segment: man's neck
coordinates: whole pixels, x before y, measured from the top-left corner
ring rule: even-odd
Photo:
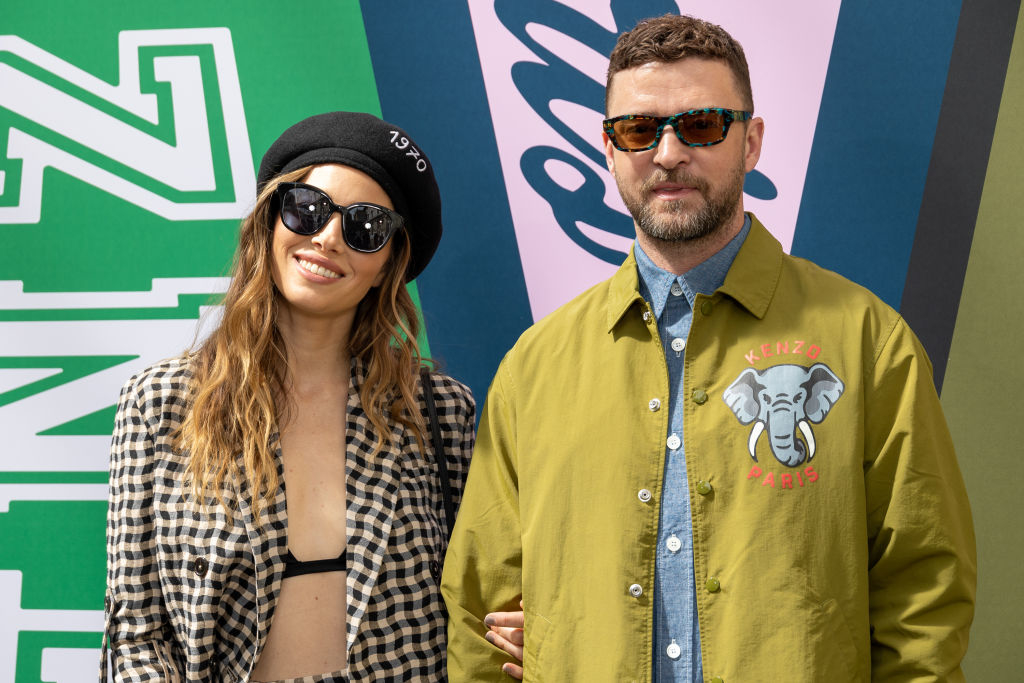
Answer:
[[[741,209],[736,216],[711,234],[697,239],[681,241],[669,241],[657,239],[637,229],[637,242],[655,265],[678,276],[684,274],[705,261],[723,248],[742,230],[746,216]]]

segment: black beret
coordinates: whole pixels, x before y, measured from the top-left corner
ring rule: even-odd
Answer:
[[[403,129],[367,113],[351,112],[330,112],[309,117],[291,126],[272,144],[261,161],[257,179],[257,192],[261,191],[268,181],[281,174],[311,165],[335,163],[351,167],[368,174],[383,188],[404,220],[411,245],[411,258],[406,275],[406,280],[412,280],[421,273],[436,250],[442,234],[440,195],[431,164],[421,149]]]

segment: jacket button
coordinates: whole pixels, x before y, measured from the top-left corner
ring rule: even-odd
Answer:
[[[712,491],[712,487],[710,483],[704,480],[699,480],[696,484],[696,489],[697,493],[703,496],[708,495]]]
[[[711,593],[715,593],[719,592],[720,588],[720,582],[716,577],[712,577],[707,579],[705,585],[707,592]]]
[[[699,405],[703,404],[709,399],[705,390],[701,388],[697,388],[692,391],[691,396],[692,400]]]
[[[711,315],[713,308],[713,303],[709,300],[704,300],[701,304],[700,309],[702,314],[706,316]]]
[[[652,398],[649,402],[648,408],[651,412],[655,412],[659,410],[661,406],[661,402],[659,398]]]
[[[641,489],[638,493],[638,499],[642,502],[650,502],[652,495],[650,491],[646,489]]]
[[[196,557],[192,563],[192,570],[198,577],[203,578],[207,574],[209,567],[208,561],[202,557]]]
[[[634,598],[638,598],[642,595],[643,591],[642,587],[638,584],[635,583],[629,586],[629,592]]]
[[[649,310],[645,310],[642,315],[642,317],[645,323],[649,323],[652,319],[652,314]]]

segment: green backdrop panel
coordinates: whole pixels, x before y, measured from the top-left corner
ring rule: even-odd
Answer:
[[[1024,593],[1019,591],[1024,529],[1015,519],[1020,499],[1020,455],[1024,437],[1024,421],[1018,413],[1020,388],[1024,383],[1024,364],[1017,349],[1024,332],[1020,295],[1024,290],[1024,242],[1020,238],[1019,198],[1021,193],[1020,166],[1024,151],[1024,11],[1022,7],[1014,41],[950,355],[942,397],[971,500],[978,543],[979,571],[977,612],[964,668],[969,681],[1007,681],[1020,679],[1020,630],[1011,625],[1019,624],[1024,607]]]

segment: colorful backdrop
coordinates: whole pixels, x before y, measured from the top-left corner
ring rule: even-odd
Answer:
[[[762,162],[747,178],[745,201],[792,253],[809,258],[871,288],[907,317],[931,355],[974,508],[980,555],[979,605],[966,666],[969,680],[1012,680],[1024,663],[1014,627],[1024,606],[1019,584],[1024,531],[1012,521],[1021,478],[1016,461],[1024,435],[1016,395],[1024,370],[1015,347],[1021,336],[1024,242],[1014,219],[1024,144],[1024,22],[1019,0],[938,0],[910,4],[863,0],[696,1],[482,0],[424,3],[372,0],[307,1],[290,9],[266,0],[121,5],[42,0],[5,7],[0,24],[0,569],[0,682],[93,681],[102,629],[107,448],[118,389],[133,371],[184,349],[215,320],[239,220],[254,197],[254,166],[282,129],[309,114],[335,109],[370,111],[406,127],[434,162],[444,200],[445,235],[437,257],[412,288],[422,306],[430,352],[483,399],[499,359],[528,325],[614,270],[629,247],[632,227],[604,166],[600,135],[606,57],[618,34],[642,17],[681,11],[719,22],[744,44],[750,63],[757,112],[767,122]]]

